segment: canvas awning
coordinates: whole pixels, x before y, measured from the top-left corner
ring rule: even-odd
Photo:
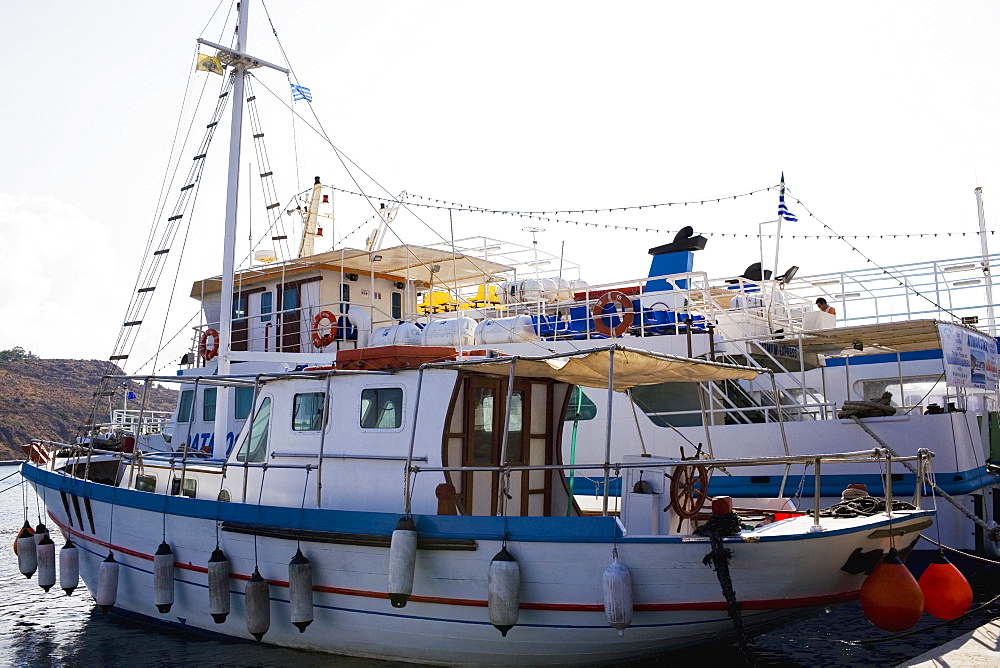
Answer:
[[[803,335],[803,348],[806,353],[818,353],[833,356],[844,354],[856,355],[875,354],[890,352],[908,352],[941,349],[941,344],[937,320],[914,320],[908,321],[835,328],[811,331]]]
[[[610,357],[614,353],[614,390],[622,391],[638,385],[649,385],[670,382],[700,382],[735,379],[754,379],[763,369],[665,355],[619,346],[541,357],[506,357],[488,361],[452,362],[438,363],[435,367],[454,367],[501,376],[508,376],[510,372],[509,364],[514,363],[516,377],[546,378],[586,387],[607,388]]]

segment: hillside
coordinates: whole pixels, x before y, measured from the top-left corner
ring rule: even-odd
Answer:
[[[23,459],[22,445],[34,438],[64,442],[73,442],[93,408],[94,394],[108,362],[97,360],[71,360],[27,358],[6,361],[0,356],[0,460]],[[151,410],[173,410],[176,403],[177,391],[158,386],[151,389],[146,409]],[[98,422],[111,420],[108,399],[104,399],[104,408],[97,418]],[[112,400],[115,408],[121,408],[125,388],[119,388]],[[142,391],[140,384],[133,383],[132,391],[141,397]],[[131,401],[127,407],[139,409],[139,401]]]

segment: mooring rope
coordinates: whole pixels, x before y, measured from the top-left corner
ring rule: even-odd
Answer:
[[[946,620],[930,626],[914,629],[901,633],[890,636],[868,640],[841,640],[841,642],[852,645],[869,645],[892,641],[908,637],[912,635],[929,631],[951,624],[976,613],[1000,600],[1000,593],[998,595],[978,606],[971,609],[962,615],[951,620]]]
[[[971,559],[994,565],[1000,565],[1000,561],[994,560],[968,553],[933,540],[922,534],[919,537],[924,539],[940,548]]]
[[[934,482],[926,481],[934,491],[978,526],[983,529],[986,534],[987,539],[997,542],[1000,537],[1000,526],[991,526],[966,508],[949,494]],[[851,419],[867,433],[882,447],[889,451],[894,458],[900,458],[899,454],[856,416],[852,414]],[[900,462],[912,473],[918,477],[917,483],[921,484],[918,473],[908,461]]]

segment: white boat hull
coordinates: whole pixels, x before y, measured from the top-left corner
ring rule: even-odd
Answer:
[[[26,465],[25,476],[48,502],[50,518],[79,546],[81,576],[94,594],[99,566],[110,549],[122,568],[113,612],[187,630],[248,639],[243,591],[256,566],[270,584],[271,624],[263,641],[279,645],[341,654],[432,663],[572,664],[617,661],[735,636],[716,574],[702,562],[711,549],[708,538],[671,536],[623,536],[616,518],[521,518],[416,516],[418,532],[462,549],[418,549],[413,594],[405,608],[391,608],[386,592],[389,545],[346,544],[316,540],[353,540],[345,534],[387,537],[397,517],[390,514],[262,507],[156,495],[86,482]],[[808,608],[855,598],[866,576],[841,570],[854,553],[889,549],[889,538],[871,536],[888,525],[886,517],[824,521],[824,530],[806,534],[809,518],[791,519],[726,539],[733,582],[747,629],[758,632]],[[521,608],[517,625],[504,637],[490,624],[486,601],[488,563],[501,548],[503,530],[509,530],[508,548],[521,565]],[[314,566],[315,621],[302,633],[290,622],[288,563],[298,547],[294,538],[265,535],[274,532],[295,532],[300,526],[315,531],[324,526],[338,534],[313,534],[299,545]],[[634,622],[621,636],[608,624],[603,607],[602,573],[611,560],[615,536],[621,562],[631,570],[635,602]],[[230,560],[232,610],[225,622],[217,625],[209,613],[206,565],[217,542]],[[175,553],[175,601],[169,613],[161,615],[154,604],[152,556],[163,538]],[[929,522],[929,513],[917,511],[896,518],[894,528],[907,530],[895,545],[908,547]],[[256,543],[252,525],[259,518]],[[61,489],[65,504],[54,500]]]

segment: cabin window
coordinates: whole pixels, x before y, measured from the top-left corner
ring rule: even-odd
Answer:
[[[178,411],[178,423],[186,423],[191,422],[191,418],[194,395],[194,390],[183,390],[181,394]]]
[[[260,313],[261,315],[260,320],[263,322],[269,322],[272,320],[273,304],[273,293],[269,291],[266,291],[261,294],[260,303]]]
[[[597,408],[595,404],[578,386],[574,386],[571,392],[564,419],[571,422],[577,420],[582,421],[595,419],[597,412]]]
[[[228,489],[222,489],[218,495],[218,501],[223,502],[231,502],[231,495]]]
[[[470,384],[473,404],[472,409],[472,446],[468,465],[477,466],[496,466],[499,461],[502,447],[502,432],[505,416],[504,405],[507,393],[500,380],[478,379]],[[511,394],[510,413],[508,427],[505,464],[525,463],[526,418],[525,389],[515,386]]]
[[[511,396],[511,407],[508,428],[508,434],[506,454],[506,463],[523,463],[524,411],[524,391],[515,388]],[[501,421],[504,416],[500,416]]]
[[[155,492],[156,488],[157,480],[155,475],[137,475],[135,482],[135,489],[139,491],[148,492]]]
[[[390,317],[395,320],[400,320],[402,317],[402,293],[393,291],[391,294],[391,310]]]
[[[197,480],[189,478],[185,478],[183,481],[179,478],[173,478],[171,486],[171,495],[182,495],[191,498],[196,498]]]
[[[323,429],[324,417],[324,393],[320,392],[295,394],[293,405],[293,431],[317,431]]]
[[[248,341],[249,323],[247,319],[248,315],[248,295],[244,294],[234,295],[232,306],[232,325],[230,335],[230,346],[231,350],[243,351],[248,350]]]
[[[341,303],[339,307],[340,313],[348,313],[350,305],[350,285],[342,282],[340,292]]]
[[[403,393],[402,388],[369,388],[362,391],[361,404],[360,427],[367,429],[396,429],[402,426],[402,405]]]
[[[243,442],[237,454],[237,461],[254,463],[264,461],[266,456],[268,431],[271,413],[271,399],[267,396],[261,403],[255,416],[250,430]]]
[[[491,465],[494,441],[493,437],[495,418],[494,387],[474,387],[473,431],[472,440],[473,445],[471,465]]]
[[[250,387],[237,387],[235,390],[235,418],[242,421],[248,417],[252,409],[254,393],[254,388]]]
[[[232,320],[244,320],[247,316],[248,297],[245,295],[240,295],[238,296],[234,296],[232,306]]]
[[[211,422],[215,420],[216,412],[217,388],[206,388],[203,393],[203,420],[206,422]]]

